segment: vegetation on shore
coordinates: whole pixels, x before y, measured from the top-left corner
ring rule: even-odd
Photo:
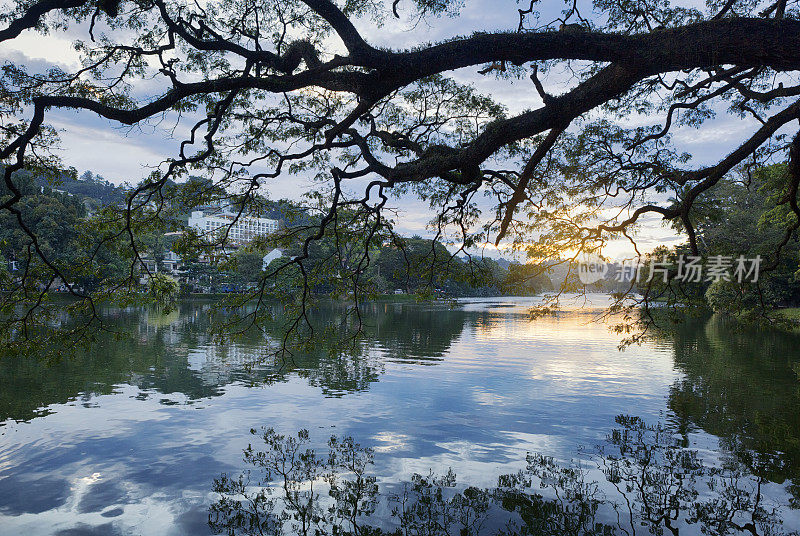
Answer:
[[[691,230],[696,239],[697,250],[693,251],[689,243],[670,248],[659,247],[649,254],[641,270],[641,278],[634,288],[651,302],[705,308],[749,322],[777,324],[800,321],[800,259],[800,242],[795,232],[789,232],[796,224],[797,218],[786,206],[775,206],[776,197],[784,196],[791,187],[790,176],[785,163],[754,169],[745,174],[733,175],[722,179],[716,189],[702,194],[695,202],[696,211]],[[706,269],[700,277],[684,277],[688,272],[685,264],[693,258]],[[729,263],[722,276],[716,276],[706,270],[718,260]],[[747,269],[754,268],[745,278],[735,272],[739,258],[746,260]],[[679,232],[690,232],[683,223],[675,222],[672,226]],[[777,250],[781,256],[773,256]]]
[[[39,237],[39,246],[57,258],[60,271],[71,278],[69,282],[89,292],[95,292],[111,285],[129,272],[133,256],[138,255],[152,267],[143,292],[160,303],[172,295],[224,295],[244,291],[258,285],[269,267],[263,264],[264,255],[279,246],[284,257],[273,260],[273,268],[288,258],[301,255],[308,225],[320,219],[287,201],[263,202],[273,217],[283,216],[284,238],[262,237],[250,243],[221,249],[188,247],[186,237],[194,232],[186,226],[190,208],[178,204],[168,207],[170,218],[162,217],[159,223],[139,230],[135,252],[96,241],[96,234],[114,226],[114,209],[127,192],[125,188],[114,186],[88,172],[77,180],[74,173],[66,173],[55,187],[28,173],[15,174],[15,184],[27,195],[22,214]],[[369,248],[370,261],[361,272],[361,284],[369,300],[399,293],[424,297],[462,296],[529,295],[554,289],[544,268],[481,257],[453,257],[441,242],[415,236],[408,238],[393,233],[386,235],[386,240]],[[27,254],[26,235],[14,226],[10,214],[0,214],[0,288],[29,269],[36,274],[36,258]],[[357,260],[342,258],[337,246],[343,236],[329,235],[318,239],[308,253],[308,272],[315,273],[334,256],[346,265]],[[329,280],[312,285],[314,294],[339,296],[348,291],[337,288],[337,282]],[[181,268],[177,273],[165,274],[164,261],[172,252],[180,252]],[[203,181],[195,179],[173,188],[196,189]],[[63,283],[42,278],[39,284],[57,290]],[[0,197],[10,195],[0,184]],[[281,281],[288,285],[296,284],[289,278]]]

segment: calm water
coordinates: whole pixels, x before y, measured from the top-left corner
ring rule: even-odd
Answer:
[[[324,351],[279,363],[259,361],[264,347],[257,335],[225,347],[212,344],[205,334],[207,306],[186,304],[169,316],[145,311],[116,312],[116,322],[134,334],[131,339],[108,341],[87,355],[49,366],[30,360],[0,361],[0,534],[209,534],[209,506],[220,498],[211,488],[220,473],[237,474],[247,468],[241,450],[260,441],[249,430],[268,426],[285,435],[308,429],[310,445],[322,450],[329,435],[349,436],[374,451],[373,473],[382,493],[410,480],[413,473],[454,471],[458,490],[466,486],[497,487],[499,476],[526,468],[526,453],[540,452],[566,464],[583,459],[605,494],[609,485],[597,467],[596,447],[606,442],[619,414],[629,414],[668,428],[681,447],[695,448],[710,466],[732,462],[747,470],[742,482],[762,481],[763,503],[772,506],[783,525],[774,532],[800,530],[800,517],[788,506],[800,493],[791,483],[800,481],[800,387],[794,368],[800,371],[800,336],[737,330],[719,319],[694,319],[639,346],[618,351],[619,337],[584,311],[569,311],[531,322],[526,315],[530,299],[487,299],[450,306],[431,304],[380,304],[367,307],[367,336],[360,350],[334,356]],[[377,506],[374,524],[390,528],[398,523],[387,506]],[[700,534],[699,525],[681,527],[681,534]],[[698,484],[701,498],[720,492]],[[493,535],[497,516],[483,528]]]

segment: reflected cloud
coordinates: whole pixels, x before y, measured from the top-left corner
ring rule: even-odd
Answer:
[[[638,530],[651,534],[785,535],[798,534],[781,519],[786,509],[780,498],[766,492],[762,478],[751,474],[740,464],[708,462],[684,443],[677,432],[660,424],[649,425],[637,417],[620,415],[605,444],[584,455],[584,460],[561,462],[544,454],[528,453],[524,470],[496,476],[496,486],[484,487],[458,480],[453,468],[415,473],[402,482],[380,482],[372,473],[376,450],[359,445],[352,437],[330,437],[327,449],[311,450],[312,438],[306,429],[291,435],[278,434],[272,428],[250,432],[262,438],[264,444],[245,448],[244,460],[251,468],[237,475],[224,474],[214,480],[213,489],[216,499],[209,508],[209,525],[214,533],[231,535],[294,534],[324,536],[342,535],[509,536],[587,536],[636,535]],[[464,450],[475,446],[462,442]]]
[[[431,469],[442,479],[450,466],[458,476],[457,494],[472,486],[484,491],[496,487],[496,477],[526,468],[525,452],[539,452],[568,464],[574,457],[588,458],[575,447],[602,444],[615,415],[634,409],[651,423],[663,418],[682,442],[690,442],[710,464],[730,458],[763,482],[764,493],[788,503],[786,489],[796,477],[797,382],[791,368],[800,336],[742,332],[720,323],[696,320],[621,353],[605,325],[588,322],[592,315],[565,313],[530,322],[525,313],[532,300],[471,300],[456,308],[427,304],[370,304],[365,338],[355,351],[299,353],[291,364],[262,360],[264,334],[249,334],[234,342],[218,346],[208,339],[205,304],[190,304],[165,320],[137,309],[108,311],[132,336],[108,342],[98,350],[55,365],[7,360],[0,362],[0,409],[7,417],[0,429],[0,526],[32,535],[65,531],[141,533],[145,526],[148,535],[208,533],[206,507],[216,499],[207,486],[221,472],[234,476],[242,470],[241,451],[252,440],[246,432],[266,423],[280,430],[310,429],[315,451],[325,453],[324,440],[331,435],[362,438],[376,455],[373,473],[383,495],[401,492],[415,472],[427,480]],[[614,488],[597,467],[587,478],[607,494]],[[800,519],[788,512],[784,529],[800,527]],[[391,509],[383,502],[374,515],[391,520]],[[320,316],[335,322],[335,308]],[[530,490],[517,498],[530,505]]]
[[[410,438],[408,435],[387,431],[382,431],[372,436],[372,440],[377,444],[372,448],[376,452],[393,452],[407,449],[410,442]]]

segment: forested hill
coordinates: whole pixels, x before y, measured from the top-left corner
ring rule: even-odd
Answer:
[[[96,200],[101,205],[107,205],[123,203],[125,199],[127,189],[123,186],[115,185],[106,180],[101,175],[94,175],[91,171],[87,171],[78,178],[73,178],[66,174],[59,179],[55,181],[39,176],[35,177],[35,184],[39,187],[49,188],[67,193],[73,195],[84,197]]]
[[[39,189],[51,190],[91,200],[96,207],[111,205],[124,205],[128,193],[133,189],[129,184],[117,185],[110,182],[100,175],[87,170],[76,179],[74,174],[65,173],[55,181],[48,177],[38,176],[34,177],[34,184]],[[284,201],[277,201],[263,200],[263,216],[275,219],[284,219],[287,212],[297,212]],[[188,181],[202,183],[208,188],[213,188],[212,184],[206,179],[191,176]],[[185,207],[187,218],[191,207]],[[170,187],[176,187],[175,183],[169,182]]]

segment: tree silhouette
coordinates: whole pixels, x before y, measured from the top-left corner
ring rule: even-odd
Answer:
[[[171,217],[169,207],[181,198],[181,189],[167,188],[174,180],[200,169],[214,185],[206,190],[185,189],[195,204],[209,194],[227,198],[242,217],[259,203],[258,189],[277,176],[315,176],[323,182],[313,202],[314,222],[283,233],[284,243],[301,243],[300,253],[269,272],[248,299],[262,296],[276,270],[296,272],[297,321],[286,326],[289,331],[302,327],[315,277],[334,279],[351,288],[357,306],[362,290],[361,274],[370,263],[371,245],[391,239],[390,195],[412,194],[431,204],[433,232],[467,251],[478,243],[508,241],[539,259],[596,250],[609,239],[627,235],[647,213],[682,223],[692,250],[697,251],[692,211],[695,200],[733,170],[775,160],[789,161],[785,178],[775,185],[775,203],[786,210],[776,256],[800,226],[797,194],[800,183],[800,141],[789,125],[800,117],[800,89],[793,74],[800,68],[800,22],[795,1],[710,0],[705,11],[663,2],[633,3],[627,0],[567,1],[560,16],[550,15],[533,0],[527,8],[511,11],[513,31],[488,31],[403,49],[377,48],[359,28],[400,19],[434,24],[440,15],[460,16],[456,0],[351,0],[217,0],[206,5],[180,0],[23,0],[6,10],[0,42],[18,40],[25,32],[81,32],[85,39],[75,42],[83,66],[69,73],[56,66],[44,72],[7,62],[0,79],[0,158],[6,162],[1,210],[9,213],[30,244],[27,262],[41,267],[34,280],[24,277],[4,295],[35,310],[48,273],[66,282],[93,324],[101,324],[95,303],[135,291],[140,255],[137,233]],[[167,155],[163,165],[130,193],[123,207],[102,212],[94,249],[120,243],[131,252],[128,276],[108,281],[101,292],[87,293],[51,257],[22,210],[24,194],[13,181],[14,172],[24,169],[55,176],[59,164],[50,150],[58,136],[47,120],[58,109],[86,110],[121,126],[180,115],[192,123],[176,155]],[[693,166],[669,138],[680,125],[703,127],[711,116],[726,111],[753,128],[737,147],[708,166]],[[450,76],[458,68],[500,80],[530,79],[541,106],[512,115],[505,105]],[[339,249],[320,273],[305,266],[310,245],[325,235],[343,236]],[[555,92],[546,76],[563,67],[575,74]],[[5,328],[24,331],[33,316],[10,314]],[[478,198],[494,199],[491,222],[482,220]],[[646,126],[626,127],[638,113]],[[661,194],[671,194],[677,203],[659,203]],[[143,96],[142,81],[158,87]]]

